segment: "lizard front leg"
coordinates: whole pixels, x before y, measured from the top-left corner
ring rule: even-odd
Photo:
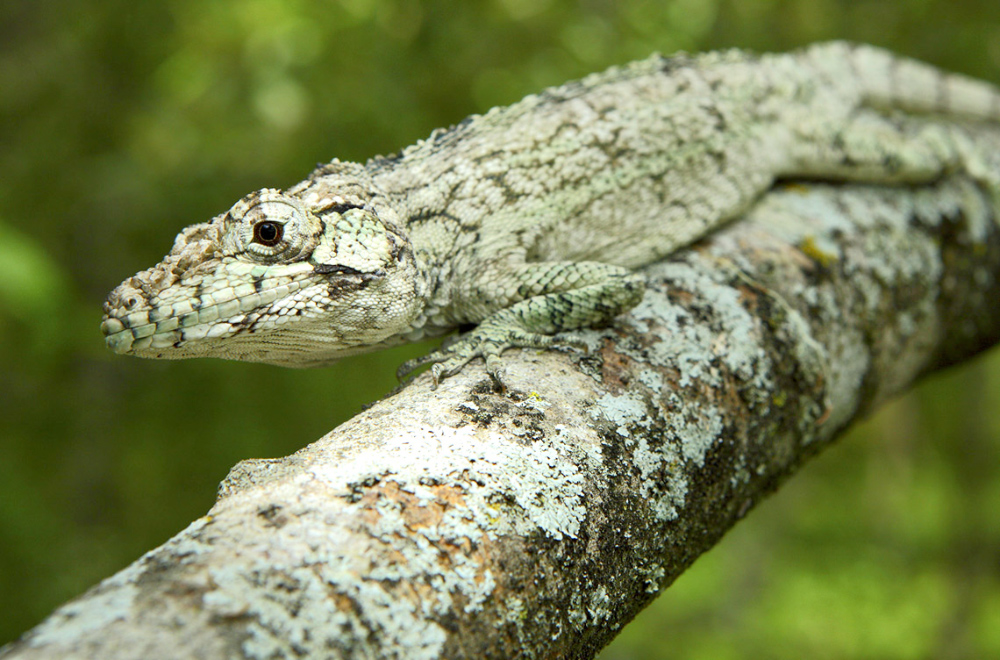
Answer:
[[[474,316],[482,318],[478,326],[430,354],[405,362],[396,373],[401,379],[420,366],[433,363],[432,372],[435,382],[456,372],[476,356],[484,358],[487,371],[496,383],[502,384],[501,352],[512,347],[546,348],[561,343],[553,334],[562,331],[594,326],[610,321],[613,317],[638,304],[644,292],[645,283],[642,277],[624,268],[596,262],[542,262],[519,265],[509,270],[496,270],[489,280],[495,295],[476,298],[474,290],[466,303]],[[489,314],[488,308],[496,305],[498,298],[502,308]]]

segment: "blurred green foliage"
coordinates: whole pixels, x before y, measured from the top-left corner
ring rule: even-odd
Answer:
[[[308,372],[212,361],[157,363],[116,357],[105,350],[98,328],[102,297],[123,278],[158,261],[181,226],[212,217],[251,189],[296,183],[318,162],[389,153],[469,114],[653,51],[696,50],[733,46],[778,51],[829,37],[872,42],[977,76],[1000,82],[1000,4],[993,0],[380,0],[164,0],[147,4],[130,0],[15,1],[0,3],[0,510],[0,643],[14,638],[60,604],[164,540],[211,506],[217,481],[241,458],[285,455],[310,442],[392,388],[395,365],[427,347],[403,348]],[[647,609],[605,652],[603,658],[1000,658],[1000,363],[994,356],[938,377],[893,404],[803,471]]]

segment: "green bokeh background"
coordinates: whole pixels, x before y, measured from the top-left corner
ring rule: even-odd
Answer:
[[[836,1],[832,0],[326,0],[53,0],[0,2],[0,643],[13,639],[63,602],[162,542],[212,505],[216,483],[241,458],[285,455],[313,440],[392,388],[395,365],[427,347],[412,347],[349,359],[331,368],[304,372],[218,361],[152,362],[116,357],[105,349],[98,329],[102,297],[123,278],[158,261],[182,225],[211,218],[252,188],[293,185],[318,162],[388,153],[427,135],[430,130],[565,80],[651,53],[736,46],[779,51],[829,37],[867,41],[1000,83],[1000,4],[995,0]],[[604,658],[1000,658],[1000,359],[990,355],[928,381],[889,406],[800,473],[653,604],[604,652]]]

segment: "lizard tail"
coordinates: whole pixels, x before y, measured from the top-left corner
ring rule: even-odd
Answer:
[[[809,54],[818,62],[841,62],[847,64],[859,84],[865,104],[882,109],[892,109],[921,114],[939,114],[976,121],[1000,122],[1000,89],[993,85],[959,74],[945,72],[923,62],[899,56],[880,48],[868,45],[843,42],[830,42],[809,48]]]

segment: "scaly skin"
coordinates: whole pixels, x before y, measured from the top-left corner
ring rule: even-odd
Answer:
[[[1000,122],[1000,92],[989,85],[894,56],[876,48],[834,42],[790,54],[758,56],[740,51],[649,59],[587,77],[470,118],[388,158],[375,158],[363,165],[333,160],[287,191],[267,189],[249,194],[225,214],[183,230],[163,262],[124,281],[107,299],[102,331],[115,352],[153,358],[221,357],[299,367],[326,365],[344,356],[445,333],[461,325],[479,324],[447,347],[400,367],[401,374],[433,361],[435,379],[452,374],[472,358],[484,357],[489,374],[500,380],[500,352],[512,346],[550,346],[553,333],[605,323],[641,300],[644,281],[630,271],[702,237],[743,211],[778,178],[826,178],[884,183],[922,183],[960,169],[998,190],[956,121]],[[921,112],[947,116],[949,123],[912,118]]]

